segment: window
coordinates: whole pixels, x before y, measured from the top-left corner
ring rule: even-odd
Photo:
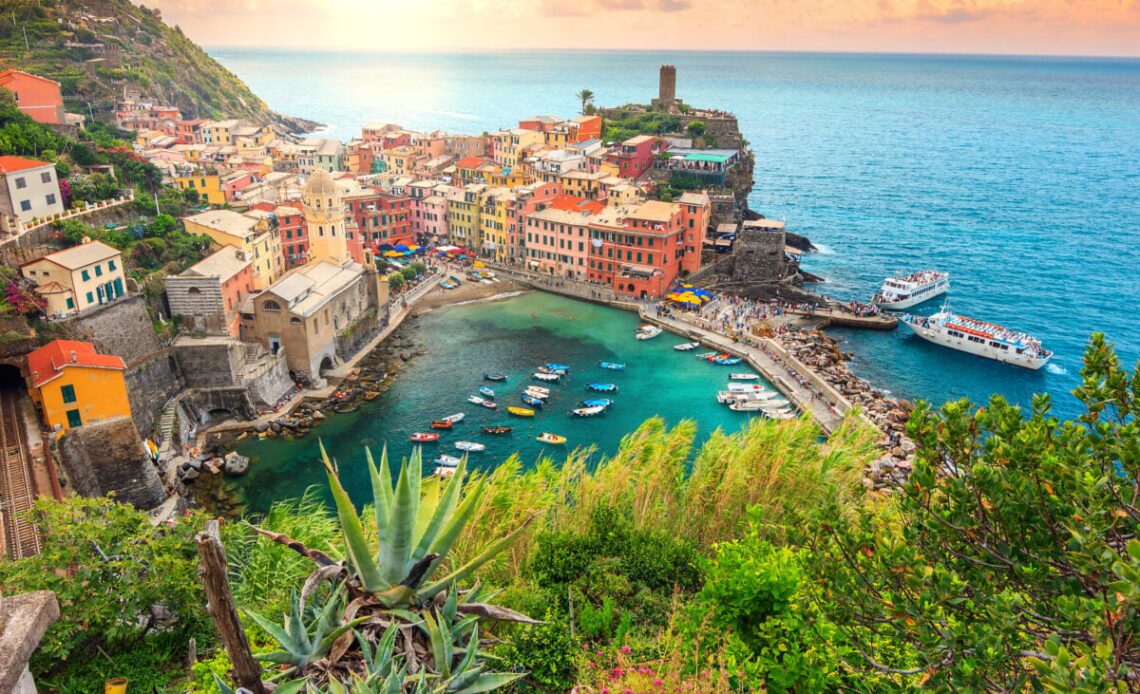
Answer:
[[[52,205],[56,204],[56,196],[53,192],[53,194],[47,194],[45,197],[47,205]]]
[[[70,297],[69,296],[66,300],[66,306],[69,310],[73,310],[75,308],[74,299]]]
[[[21,177],[16,179],[15,180],[17,189],[23,189],[27,187],[27,183],[25,178]]]
[[[74,385],[65,385],[61,387],[61,393],[62,399],[65,404],[75,403],[77,400]]]
[[[110,271],[113,271],[117,269],[116,264],[114,260],[110,260],[109,262],[108,260],[108,267]]]
[[[271,299],[266,301],[261,305],[265,310],[272,311],[277,311],[281,310],[280,304],[275,301]]]
[[[73,409],[66,412],[68,423],[68,427],[71,428],[82,426],[82,421],[79,409]]]
[[[90,280],[90,274],[88,270],[85,269],[81,271],[81,276],[84,281],[86,281]]]
[[[95,275],[98,277],[102,276],[103,274],[101,265],[96,265],[94,268]]]
[[[200,295],[201,293],[201,289],[197,287],[191,287],[186,291],[191,295]]]
[[[41,183],[51,183],[51,172],[42,172],[41,175]]]
[[[21,211],[30,211],[32,206],[30,200],[21,200],[20,205]]]
[[[86,300],[87,304],[94,303],[95,300],[94,295],[92,292],[87,292],[86,295]]]

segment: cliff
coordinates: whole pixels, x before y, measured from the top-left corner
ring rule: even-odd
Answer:
[[[34,0],[0,0],[0,68],[13,67],[60,81],[68,111],[109,121],[117,100],[129,89],[160,104],[177,106],[186,118],[240,117],[263,123],[273,122],[292,132],[311,131],[317,123],[272,112],[238,77],[218,63],[177,28],[163,23],[160,11],[135,5],[128,0],[63,0],[49,4]]]

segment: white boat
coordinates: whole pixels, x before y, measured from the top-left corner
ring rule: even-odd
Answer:
[[[433,462],[440,466],[449,467],[455,467],[459,465],[461,461],[460,458],[447,455],[441,455],[435,458]]]
[[[949,273],[932,270],[923,270],[904,277],[890,277],[885,280],[879,292],[871,302],[884,309],[902,310],[930,300],[947,292],[950,287]]]
[[[445,480],[452,478],[455,473],[455,469],[452,467],[437,466],[433,471],[433,475]]]
[[[749,392],[719,391],[717,395],[718,402],[722,404],[728,404],[733,402],[746,401],[764,401],[775,400],[782,397],[780,393],[771,391]]]
[[[638,327],[635,337],[639,340],[646,340],[651,339],[661,334],[662,330],[660,327],[653,325],[648,324]]]
[[[766,387],[760,384],[729,382],[726,387],[729,391],[741,393],[752,392],[758,392],[767,391]]]
[[[760,412],[762,411],[758,404],[753,402],[734,402],[728,406],[732,411],[743,412]]]
[[[1053,356],[1053,352],[1045,349],[1039,340],[1023,332],[1015,331],[1006,327],[951,313],[947,305],[942,310],[928,317],[907,315],[903,317],[903,324],[921,338],[936,344],[983,357],[1033,370],[1041,369]]]
[[[688,343],[684,343],[674,346],[674,350],[679,351],[690,351],[699,347],[701,343],[697,342],[690,342]]]
[[[734,381],[752,381],[759,380],[760,376],[758,374],[746,373],[733,373],[728,377]]]
[[[462,421],[465,417],[464,413],[461,412],[442,418],[442,421],[450,422],[454,424]]]
[[[797,415],[794,412],[790,411],[764,412],[763,415],[768,418],[775,420],[788,420],[795,419]]]
[[[549,398],[549,391],[544,392],[539,391],[528,388],[523,392],[527,395],[533,398],[540,400],[545,400]]]
[[[606,410],[606,406],[594,406],[590,407],[584,407],[575,409],[570,412],[575,416],[582,417],[589,417],[601,414]]]
[[[481,452],[485,450],[486,446],[480,443],[465,441],[458,441],[453,445],[456,449],[467,452]]]
[[[549,396],[551,392],[549,388],[547,388],[535,385],[529,385],[525,387],[527,392],[532,392],[537,395]]]
[[[470,396],[466,399],[471,403],[481,405],[487,401],[483,398],[478,396]]]
[[[721,353],[715,352],[703,352],[705,353],[700,353],[694,356],[698,359],[705,360],[709,358],[716,356]]]
[[[560,381],[560,375],[558,374],[536,372],[531,375],[535,378],[539,380],[551,382]]]

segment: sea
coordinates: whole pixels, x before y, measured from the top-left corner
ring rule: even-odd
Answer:
[[[1079,384],[1082,352],[1092,332],[1104,332],[1130,368],[1140,354],[1140,60],[978,56],[702,52],[571,51],[433,54],[349,53],[217,48],[209,52],[245,81],[276,110],[323,122],[326,136],[349,139],[368,122],[394,122],[413,129],[476,133],[511,126],[521,117],[549,113],[570,116],[581,108],[575,93],[590,88],[599,106],[647,101],[656,94],[659,65],[677,66],[677,93],[686,103],[732,111],[757,158],[750,207],[810,238],[821,249],[804,260],[805,269],[826,279],[816,290],[841,299],[869,299],[887,276],[930,267],[950,272],[953,286],[947,298],[953,311],[1032,333],[1057,355],[1045,369],[1035,373],[934,346],[904,332],[833,331],[853,357],[852,370],[897,397],[940,403],[961,397],[984,403],[993,393],[1026,405],[1034,393],[1049,393],[1057,416],[1075,417],[1082,409],[1070,392]],[[913,310],[934,313],[939,301]]]

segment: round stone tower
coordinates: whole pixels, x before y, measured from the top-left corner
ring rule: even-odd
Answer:
[[[311,175],[306,185],[303,197],[303,211],[308,231],[309,243],[309,251],[308,258],[310,263],[326,261],[339,265],[349,258],[345,228],[345,216],[343,199],[336,183],[328,172],[318,167]]]

